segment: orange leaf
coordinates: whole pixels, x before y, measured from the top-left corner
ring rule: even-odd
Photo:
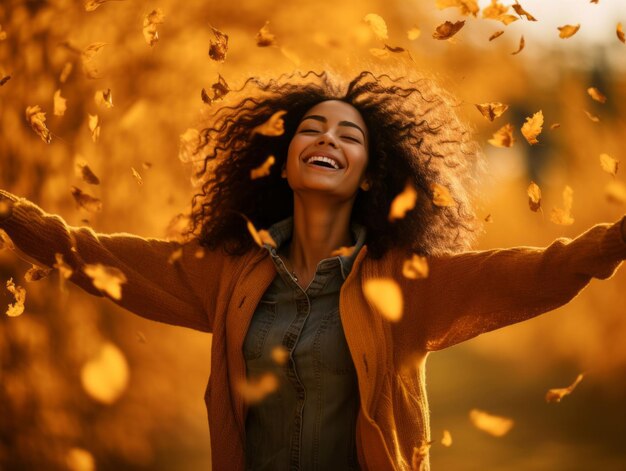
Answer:
[[[274,165],[275,161],[275,157],[271,154],[260,166],[251,170],[251,178],[252,180],[256,179],[270,175],[270,168]]]
[[[559,37],[562,38],[569,38],[575,34],[577,33],[577,32],[580,28],[580,24],[575,24],[577,25],[565,25],[557,28],[559,31]]]
[[[452,444],[452,438],[450,433],[448,430],[444,430],[443,432],[443,436],[441,442],[442,445],[448,447],[450,447]]]
[[[7,316],[12,317],[16,317],[20,315],[24,312],[24,305],[26,293],[25,289],[19,286],[14,283],[11,277],[6,283],[6,287],[9,292],[14,295],[15,303],[9,304],[6,313]]]
[[[570,394],[582,380],[584,376],[583,374],[579,374],[574,382],[569,386],[565,388],[554,388],[547,391],[545,399],[547,403],[551,403],[560,402],[563,397]]]
[[[97,106],[109,109],[113,107],[111,88],[104,90],[98,90],[94,95],[94,100]]]
[[[527,190],[527,194],[529,198],[528,202],[530,209],[534,212],[540,209],[541,205],[541,191],[538,185],[531,181],[531,182]]]
[[[618,170],[618,166],[619,162],[618,160],[603,152],[600,156],[601,169],[615,177]]]
[[[56,116],[63,116],[67,108],[66,103],[66,99],[62,97],[60,89],[55,91],[53,98],[53,114]]]
[[[387,26],[384,20],[381,16],[376,14],[371,13],[364,16],[363,20],[370,28],[375,35],[379,40],[388,40],[388,33]]]
[[[264,25],[257,33],[256,38],[256,42],[257,46],[262,47],[272,46],[276,45],[276,39],[274,34],[269,31],[269,21],[266,21]]]
[[[143,22],[143,32],[144,38],[147,44],[152,47],[159,39],[157,28],[158,25],[164,23],[164,14],[160,8],[156,8],[145,16]]]
[[[255,242],[261,247],[263,247],[265,243],[275,248],[278,246],[267,230],[261,230],[257,231],[251,221],[247,220],[247,227]]]
[[[498,0],[491,0],[491,4],[483,9],[482,13],[482,17],[486,19],[490,19],[499,20],[502,15],[506,14],[510,6],[506,6],[499,3]]]
[[[504,34],[504,30],[500,30],[495,32],[489,37],[489,41],[491,41],[499,37],[503,34]]]
[[[598,102],[603,103],[605,103],[607,100],[606,96],[601,93],[597,88],[593,87],[589,87],[587,90],[588,94],[592,97],[591,98]]]
[[[213,33],[216,39],[210,41],[210,47],[208,53],[209,57],[213,60],[219,62],[224,62],[228,48],[228,36],[220,31],[216,27],[210,26]]]
[[[465,22],[464,20],[453,23],[449,21],[446,21],[437,27],[435,31],[432,36],[434,39],[443,40],[449,39],[453,36],[464,26]]]
[[[519,3],[517,0],[516,0],[516,4],[512,5],[512,7],[519,16],[525,16],[528,21],[537,21],[536,18],[529,13],[525,10],[523,8]]]
[[[411,183],[407,182],[403,191],[394,198],[390,206],[388,217],[389,221],[392,221],[404,218],[407,212],[414,208],[418,196],[417,192]]]
[[[375,278],[365,281],[363,292],[366,298],[384,318],[391,322],[396,322],[401,319],[403,311],[403,302],[402,293],[397,283],[393,280],[389,278]]]
[[[127,282],[127,278],[122,271],[115,267],[98,264],[86,264],[83,269],[84,273],[91,278],[94,286],[107,294],[112,298],[116,300],[120,300],[122,296],[122,289],[121,285]]]
[[[102,403],[108,405],[114,403],[122,394],[126,390],[130,375],[127,361],[123,353],[117,346],[109,342],[105,342],[100,348],[97,355],[82,366],[80,375],[82,386],[89,396]]]
[[[487,140],[489,141],[487,142],[496,147],[507,148],[512,147],[515,141],[513,134],[513,126],[507,123],[504,126],[494,133],[492,139]]]
[[[45,278],[53,271],[49,268],[41,267],[34,265],[24,274],[24,280],[27,282],[35,282]]]
[[[479,7],[476,0],[436,0],[436,7],[441,10],[448,8],[454,7],[458,7],[461,14],[466,15],[471,15],[476,16],[479,11]]]
[[[43,141],[49,144],[51,141],[51,136],[50,132],[47,128],[45,123],[46,119],[45,114],[38,105],[26,107],[26,118],[32,128]]]
[[[517,50],[511,53],[511,55],[516,55],[518,54],[524,49],[525,45],[525,40],[523,34],[520,39],[519,45]]]
[[[500,116],[508,109],[508,105],[497,102],[489,102],[491,103],[475,104],[476,108],[480,111],[482,115],[490,121],[494,121],[494,119]]]
[[[281,345],[277,345],[272,349],[271,353],[271,357],[274,362],[279,365],[283,365],[287,363],[289,356],[289,351],[285,347]]]
[[[622,29],[622,24],[620,23],[618,23],[616,29],[616,34],[618,38],[622,43],[626,43],[626,37]]]
[[[441,207],[446,207],[455,206],[455,202],[450,193],[448,188],[436,183],[432,183],[431,188],[433,195],[432,200],[434,205]]]
[[[279,385],[278,378],[272,373],[265,373],[262,375],[255,378],[241,380],[237,385],[237,390],[247,404],[255,404],[260,402],[266,397],[277,390]]]
[[[402,272],[403,276],[409,279],[418,279],[427,278],[429,273],[429,268],[427,258],[416,254],[413,254],[411,259],[405,260],[403,264]]]
[[[597,116],[591,113],[586,110],[584,110],[585,113],[588,118],[589,119],[593,122],[597,123],[600,122],[600,118]]]
[[[284,110],[280,110],[272,114],[272,115],[268,120],[260,125],[256,126],[253,130],[253,134],[259,134],[267,136],[281,136],[284,132],[284,121],[281,117],[288,112]]]
[[[417,26],[413,26],[412,28],[407,31],[407,38],[410,40],[414,40],[419,38],[421,34],[420,30]]]
[[[484,411],[477,409],[472,409],[469,414],[470,420],[475,427],[495,437],[501,437],[505,435],[510,431],[514,424],[513,420],[509,418],[490,414]]]
[[[572,188],[566,185],[562,195],[564,205],[564,209],[558,208],[553,208],[551,214],[551,221],[556,224],[563,225],[569,225],[573,224],[574,220],[571,216],[571,210],[573,202],[573,192]]]
[[[537,137],[542,131],[542,127],[544,123],[544,119],[543,114],[541,109],[531,117],[527,117],[526,120],[521,129],[522,134],[526,139],[529,144],[533,145],[538,143]]]

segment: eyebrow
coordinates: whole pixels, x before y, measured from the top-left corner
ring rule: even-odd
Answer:
[[[362,133],[364,138],[366,137],[364,130],[361,127],[354,123],[349,121],[340,121],[338,124],[341,126],[345,126],[352,127],[357,129]],[[323,116],[317,115],[310,115],[303,118],[302,118],[301,122],[302,122],[307,119],[311,119],[319,121],[325,123],[327,123],[327,119]]]

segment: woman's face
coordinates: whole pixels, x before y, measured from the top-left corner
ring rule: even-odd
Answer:
[[[368,161],[368,132],[360,112],[350,104],[336,100],[329,100],[317,104],[307,111],[298,126],[288,148],[286,173],[290,187],[296,192],[322,192],[336,197],[340,200],[348,200],[356,196],[357,190],[364,179]]]

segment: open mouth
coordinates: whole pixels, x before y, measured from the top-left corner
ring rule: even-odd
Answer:
[[[342,168],[339,162],[333,158],[325,156],[319,155],[314,155],[307,158],[304,162],[308,165],[334,170],[338,170]]]

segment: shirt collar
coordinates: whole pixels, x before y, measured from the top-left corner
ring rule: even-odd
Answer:
[[[356,242],[352,253],[346,256],[336,256],[324,259],[320,262],[320,266],[334,264],[335,260],[339,260],[342,277],[346,279],[361,248],[365,245],[366,233],[366,228],[362,224],[352,221],[350,225],[350,230]],[[276,249],[272,247],[267,243],[263,245],[270,253],[273,257],[278,257],[277,252],[280,247],[292,237],[293,229],[293,216],[290,216],[280,221],[275,223],[269,227],[268,231],[272,238],[276,243]]]

